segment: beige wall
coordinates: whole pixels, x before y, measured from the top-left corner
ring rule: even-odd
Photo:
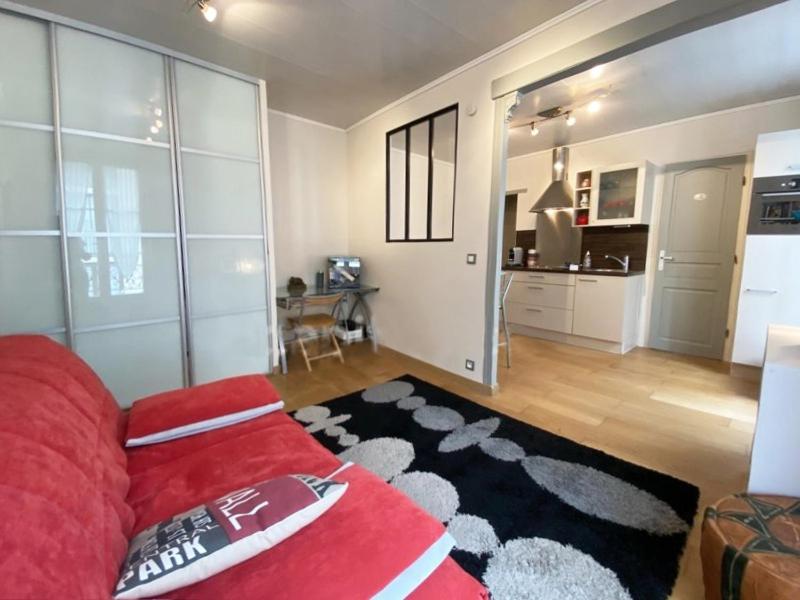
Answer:
[[[348,130],[348,186],[350,221],[350,252],[364,258],[364,280],[381,285],[381,292],[371,300],[380,343],[455,373],[480,381],[483,367],[483,350],[490,185],[492,164],[493,108],[490,91],[492,80],[598,32],[663,4],[657,0],[608,0],[595,4],[501,53],[393,106]],[[455,218],[455,241],[451,243],[385,243],[385,132],[456,102],[460,103]],[[466,265],[466,253],[478,254],[478,265]],[[475,372],[465,370],[466,358],[475,360]],[[471,106],[478,110],[473,117],[466,114]]]
[[[289,276],[300,276],[308,283],[313,283],[316,271],[324,269],[326,256],[337,254],[346,254],[348,250],[348,227],[346,134],[343,130],[305,120],[274,111],[269,111],[269,131],[276,286],[285,286]]]
[[[675,163],[738,155],[747,155],[746,171],[749,182],[756,139],[759,133],[796,128],[800,126],[800,97],[786,100],[751,106],[678,121],[570,146],[570,178],[574,180],[574,174],[581,170],[643,160],[648,160],[661,167]],[[527,229],[532,227],[531,214],[526,211],[550,181],[551,150],[508,159],[508,189],[528,188],[529,192],[518,206],[517,223]],[[655,188],[646,279],[646,294],[641,316],[639,344],[644,346],[647,339],[658,244],[658,218],[660,214],[663,177],[657,176]],[[744,236],[749,205],[750,183],[743,190],[737,246],[737,254],[741,257],[744,250]],[[733,332],[742,261],[734,269],[729,317],[729,329]],[[732,338],[726,343],[725,358],[729,361]]]

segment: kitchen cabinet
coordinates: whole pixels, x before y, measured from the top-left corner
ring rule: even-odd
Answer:
[[[745,255],[737,317],[732,360],[737,363],[759,366],[763,363],[768,327],[773,324],[800,326],[800,308],[797,301],[800,296],[800,278],[793,271],[792,259],[800,255],[800,235],[748,235],[746,240]]]
[[[654,186],[655,166],[645,161],[600,168],[593,170],[591,178],[592,184],[591,188],[589,214],[589,226],[649,224]]]
[[[640,274],[621,276],[587,273],[576,274],[520,271],[515,273],[507,298],[507,317],[512,331],[516,333],[618,353],[624,353],[636,346],[640,304],[643,291],[644,276]]]
[[[754,163],[753,177],[767,177],[782,176],[800,173],[800,129],[767,133],[758,136],[756,153]]]

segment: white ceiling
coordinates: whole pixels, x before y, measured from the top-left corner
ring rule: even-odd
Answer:
[[[792,0],[758,12],[674,39],[605,65],[598,77],[588,71],[527,94],[514,113],[509,139],[509,156],[516,156],[688,117],[764,101],[800,94],[800,0]],[[578,123],[568,128],[563,118],[541,124],[539,136],[532,137],[528,126],[513,128],[520,124],[528,125],[537,112],[556,106],[583,104],[589,99],[602,94],[608,94],[601,101],[601,110],[591,114],[585,106],[573,111]]]
[[[207,23],[196,10],[188,10],[191,0],[16,0],[24,4],[144,39],[267,80],[270,107],[341,127],[347,127],[398,98],[581,3],[576,0],[211,0],[220,13],[215,23]]]

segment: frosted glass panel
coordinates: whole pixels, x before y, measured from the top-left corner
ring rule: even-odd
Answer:
[[[0,13],[0,119],[20,121],[42,124],[52,124],[52,98],[50,80],[48,27],[43,23],[20,17]]]
[[[177,281],[177,268],[176,245],[174,239],[160,239],[133,237],[119,237],[101,238],[86,236],[69,239],[69,256],[74,322],[76,329],[101,325],[174,317],[179,316],[179,297]]]
[[[0,333],[29,332],[64,328],[63,298],[59,240],[56,235],[51,237],[0,237]]]
[[[262,240],[250,240],[192,239],[188,243],[189,274],[191,289],[192,313],[197,315],[253,308],[267,304],[265,276],[264,249]]]
[[[429,123],[426,121],[411,128],[410,133],[409,191],[409,239],[423,239],[427,238],[428,212],[429,160],[428,156],[429,150],[428,146],[429,140]]]
[[[64,127],[102,132],[143,139],[150,137],[157,141],[167,141],[166,104],[164,60],[161,55],[127,44],[65,27],[58,27],[57,33],[62,123]]]
[[[63,138],[64,168],[67,211],[67,228],[69,232],[91,233],[102,232],[129,233],[175,233],[174,208],[169,149],[65,134]]]
[[[184,153],[182,157],[182,164],[184,180],[184,198],[187,232],[191,234],[262,234],[262,212],[260,166],[255,163]]]
[[[77,334],[75,340],[77,353],[90,364],[114,395],[118,403],[124,407],[130,406],[134,400],[151,394],[182,386],[182,361],[179,322],[115,329]]]
[[[264,373],[268,371],[267,326],[266,312],[251,313],[209,318],[193,319],[193,354],[196,384],[238,375],[254,373]]]
[[[55,162],[53,146],[53,134],[49,132],[5,127],[0,126],[0,230],[58,230],[56,206]]]
[[[405,213],[406,205],[406,131],[404,130],[390,136],[389,145],[389,171],[387,175],[389,179],[389,215],[388,236],[390,240],[401,240],[406,238],[406,217]]]
[[[221,153],[258,158],[257,87],[253,84],[176,60],[177,102],[182,146]]]

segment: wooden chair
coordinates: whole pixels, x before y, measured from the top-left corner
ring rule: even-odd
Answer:
[[[503,271],[501,275],[500,300],[500,324],[503,334],[503,341],[498,341],[498,347],[505,346],[506,350],[506,362],[507,368],[511,368],[511,354],[510,335],[508,327],[506,300],[513,278],[514,272]]]
[[[333,329],[337,322],[337,317],[344,294],[340,293],[335,295],[313,296],[304,297],[298,317],[290,317],[287,322],[295,335],[295,340],[300,347],[307,369],[311,371],[311,361],[337,355],[340,361],[344,365],[344,359]],[[309,356],[306,346],[306,342],[323,339],[329,337],[334,349],[329,352]],[[327,307],[332,307],[330,313],[317,313],[306,315],[305,311],[306,307]]]

